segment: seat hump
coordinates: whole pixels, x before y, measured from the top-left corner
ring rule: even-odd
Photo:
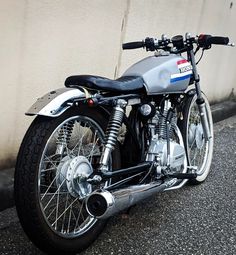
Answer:
[[[115,80],[112,80],[104,77],[89,75],[74,75],[76,76],[71,76],[66,79],[65,82],[65,86],[67,87],[71,87],[82,86],[91,89],[97,90],[114,92],[131,93],[138,92],[144,89],[144,83],[142,77],[136,76],[123,76]]]

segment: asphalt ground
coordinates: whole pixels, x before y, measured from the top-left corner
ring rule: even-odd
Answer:
[[[170,255],[222,255],[232,255],[236,254],[236,142],[236,116],[235,116],[215,124],[215,145],[214,156],[210,173],[208,178],[203,184],[195,186],[188,185],[179,190],[158,194],[136,206],[131,209],[128,216],[120,215],[113,217],[109,222],[103,233],[99,237],[82,255],[135,254],[145,255],[149,254]],[[26,237],[21,227],[16,214],[15,207],[5,210],[0,213],[0,254],[4,255],[9,254],[42,254]]]

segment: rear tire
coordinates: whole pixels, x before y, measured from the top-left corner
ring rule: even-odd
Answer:
[[[211,138],[207,141],[204,139],[200,115],[196,101],[197,97],[196,93],[187,95],[183,109],[183,119],[178,122],[183,137],[189,166],[197,166],[198,170],[197,173],[200,175],[194,179],[189,181],[189,183],[194,184],[199,184],[203,182],[207,177],[210,171],[211,164],[213,153],[214,134],[213,133],[213,123],[210,106],[207,98],[202,92],[202,95],[205,101],[205,105]]]
[[[93,170],[99,161],[99,156],[103,146],[104,134],[108,120],[98,111],[94,109],[81,108],[79,109],[71,108],[57,118],[50,118],[41,116],[37,116],[29,128],[22,142],[17,159],[14,184],[16,209],[22,226],[28,237],[39,248],[49,254],[75,254],[85,249],[94,241],[104,228],[106,221],[102,220],[97,220],[86,214],[84,207],[84,200],[81,191],[87,192],[99,188],[85,183],[85,188],[81,188],[73,178],[69,179],[68,170],[73,158],[76,163],[82,159],[87,165],[88,169],[90,164]],[[119,149],[116,148],[110,160],[110,167],[114,169],[120,168],[120,156]],[[68,139],[67,126],[72,125],[74,121],[73,129],[69,142]],[[76,168],[70,167],[74,177],[78,170],[80,165]],[[81,142],[80,132],[85,133],[86,128],[86,134]],[[78,140],[72,140],[75,136]],[[77,131],[74,129],[77,124]],[[62,154],[57,153],[61,150]],[[79,127],[82,131],[78,130]]]

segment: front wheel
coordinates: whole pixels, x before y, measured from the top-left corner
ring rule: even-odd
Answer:
[[[85,206],[85,202],[86,196],[96,189],[102,188],[110,183],[107,181],[98,185],[91,185],[85,179],[98,168],[104,144],[104,132],[106,128],[107,122],[103,115],[94,109],[78,109],[72,108],[67,111],[57,118],[50,118],[38,116],[32,123],[23,140],[18,156],[15,175],[15,197],[16,207],[21,224],[24,230],[33,243],[42,250],[50,254],[72,254],[77,253],[89,246],[97,237],[104,227],[106,222],[102,220],[98,220],[90,216],[87,212]],[[118,148],[113,153],[109,160],[110,169],[115,168],[119,168],[120,158]]]
[[[195,94],[186,96],[188,97],[185,100],[183,111],[183,119],[179,121],[179,126],[182,133],[185,145],[188,162],[188,166],[197,166],[197,170],[198,178],[189,181],[194,184],[198,184],[204,181],[207,177],[209,173],[212,159],[213,151],[213,123],[210,106],[207,98],[202,92],[202,97],[204,98],[208,124],[211,138],[208,141],[204,138],[203,129],[197,103],[197,97],[196,92]]]

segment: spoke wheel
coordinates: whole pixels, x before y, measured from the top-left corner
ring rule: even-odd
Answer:
[[[99,163],[103,148],[104,142],[104,131],[106,127],[107,121],[100,113],[94,110],[82,109],[79,111],[75,109],[71,109],[56,119],[41,117],[36,118],[27,132],[21,146],[18,157],[15,176],[15,190],[16,206],[20,221],[26,233],[33,242],[41,249],[50,253],[63,253],[72,254],[80,251],[87,247],[97,236],[102,230],[106,222],[92,217],[87,213],[85,206],[85,198],[93,191],[109,184],[111,180],[96,185],[92,185],[85,181],[87,177],[98,169]],[[110,169],[115,168],[119,168],[120,161],[118,148],[116,149],[110,159],[109,165]]]
[[[193,96],[188,97],[185,103],[183,114],[183,119],[180,123],[180,128],[183,135],[188,161],[188,166],[197,166],[197,172],[199,176],[195,179],[190,182],[196,184],[203,182],[207,177],[209,173],[212,159],[213,151],[213,124],[211,112],[210,107],[208,100],[204,94],[202,94],[205,101],[205,107],[207,115],[208,122],[211,138],[207,141],[204,137],[203,129],[201,121],[197,103],[196,104],[197,97],[195,93]]]
[[[39,202],[44,216],[49,226],[58,234],[67,238],[79,236],[86,232],[97,221],[87,214],[85,207],[84,198],[94,190],[103,186],[94,187],[84,181],[78,180],[87,175],[89,176],[98,165],[102,151],[104,134],[101,128],[90,118],[78,115],[67,119],[57,127],[48,140],[41,159],[38,178]]]

